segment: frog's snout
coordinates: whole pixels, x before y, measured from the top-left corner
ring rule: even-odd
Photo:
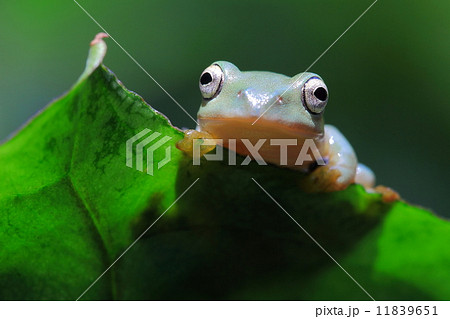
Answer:
[[[248,89],[238,91],[237,98],[242,101],[240,104],[244,104],[248,110],[250,114],[254,116],[258,116],[262,114],[267,108],[278,105],[284,104],[284,100],[281,94],[269,94],[268,92],[251,88],[246,88]]]

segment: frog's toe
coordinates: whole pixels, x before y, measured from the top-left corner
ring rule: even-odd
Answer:
[[[188,155],[192,157],[197,156],[202,156],[207,153],[215,149],[216,145],[212,136],[208,133],[204,132],[200,132],[196,130],[185,130],[185,137],[181,140],[176,143],[176,147],[180,150],[184,152]]]
[[[360,163],[358,163],[356,171],[355,182],[355,183],[363,185],[366,189],[373,188],[375,184],[375,175],[371,169],[365,165]]]
[[[386,203],[390,203],[394,201],[399,200],[401,199],[400,195],[394,190],[388,187],[381,185],[379,185],[372,189],[377,193],[378,193],[382,195],[382,201]]]

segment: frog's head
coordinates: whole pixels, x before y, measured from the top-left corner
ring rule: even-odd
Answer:
[[[198,115],[199,122],[202,129],[208,130],[212,123],[232,126],[237,123],[246,124],[249,129],[257,128],[269,130],[290,130],[293,134],[315,137],[323,134],[323,113],[328,100],[328,91],[326,85],[318,75],[311,73],[301,73],[291,77],[275,73],[254,71],[242,72],[233,64],[225,61],[220,61],[214,63],[204,70],[200,77],[199,84],[203,99]],[[251,127],[247,125],[255,123]]]

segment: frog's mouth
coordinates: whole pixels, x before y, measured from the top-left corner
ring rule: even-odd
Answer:
[[[223,118],[205,118],[199,117],[198,120],[201,130],[210,133],[216,138],[229,139],[233,138],[238,139],[247,139],[251,140],[260,139],[287,139],[287,138],[300,140],[311,139],[320,139],[323,135],[323,129],[320,131],[302,124],[296,123],[289,123],[264,119],[265,118],[261,118],[255,123],[258,117],[241,118],[237,117]]]

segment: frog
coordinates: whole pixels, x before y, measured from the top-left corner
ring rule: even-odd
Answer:
[[[282,74],[265,71],[242,71],[230,61],[215,61],[200,74],[199,84],[202,100],[197,116],[197,126],[195,130],[186,130],[184,139],[176,143],[179,149],[192,156],[196,156],[193,151],[196,141],[215,141],[203,144],[198,157],[211,151],[218,145],[244,156],[260,157],[263,162],[303,172],[304,176],[299,183],[301,188],[310,192],[331,192],[343,190],[353,183],[360,184],[367,190],[382,193],[384,201],[392,201],[399,198],[396,192],[384,186],[375,187],[375,175],[371,169],[358,161],[354,150],[346,138],[335,126],[324,123],[324,112],[329,99],[328,89],[323,79],[315,73],[303,72],[290,77]],[[303,153],[305,159],[300,161],[297,155],[301,152],[307,141],[314,146]],[[257,155],[247,146],[259,144]],[[311,156],[314,150],[320,154],[319,158]]]

